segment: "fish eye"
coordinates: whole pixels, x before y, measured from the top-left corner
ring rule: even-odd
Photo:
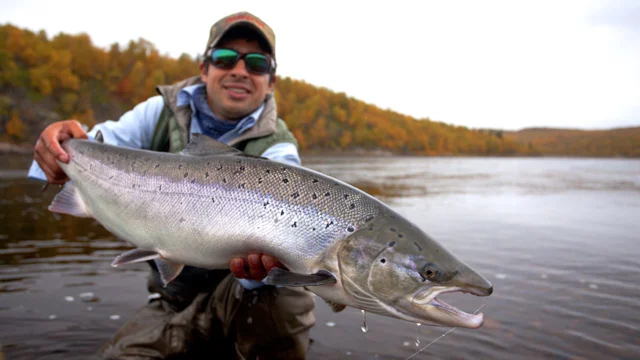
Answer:
[[[425,265],[422,272],[420,272],[420,276],[422,277],[423,281],[426,281],[428,279],[432,279],[436,277],[437,273],[437,271],[432,267],[428,265]]]

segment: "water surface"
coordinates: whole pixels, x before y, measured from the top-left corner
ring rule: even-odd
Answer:
[[[353,184],[384,201],[434,237],[493,283],[495,291],[491,297],[482,298],[455,293],[442,296],[444,300],[470,313],[482,306],[486,321],[480,329],[457,329],[441,338],[450,328],[423,326],[367,313],[367,333],[361,332],[362,314],[351,307],[336,315],[316,296],[318,324],[313,328],[310,359],[429,359],[502,359],[527,358],[580,359],[633,359],[640,353],[640,171],[640,160],[619,159],[505,158],[365,158],[312,157],[303,159],[304,165]],[[41,184],[25,179],[28,157],[4,157],[0,165],[0,347],[6,359],[83,359],[92,353],[146,302],[146,263],[114,269],[109,265],[113,258],[129,247],[91,220],[50,213],[46,208],[57,191],[55,187],[41,193]],[[421,352],[415,353],[437,338],[436,342]]]

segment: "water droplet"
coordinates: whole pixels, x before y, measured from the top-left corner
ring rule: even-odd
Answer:
[[[247,319],[247,323],[250,324],[252,324],[252,317],[248,317]]]
[[[53,314],[51,315],[49,315],[48,319],[53,320],[57,318],[57,315]]]
[[[406,341],[404,343],[403,341],[403,346],[409,346],[410,344],[410,342]]]
[[[421,323],[416,323],[416,324],[418,327],[422,325]]]
[[[415,345],[417,348],[420,344],[420,341],[418,337],[416,337]]]
[[[591,284],[590,283],[589,288],[594,289],[598,289],[598,285],[594,284]]]
[[[325,325],[328,327],[334,327],[336,325],[335,322],[327,322]]]
[[[75,300],[73,296],[65,296],[65,300],[68,302],[73,302]]]
[[[365,310],[361,310],[361,311],[363,315],[363,323],[361,327],[362,332],[366,333],[368,330],[366,323],[366,314]]]
[[[110,318],[112,320],[118,320],[120,319],[120,315],[114,314],[115,315],[111,315]]]
[[[495,277],[498,279],[506,279],[507,277],[507,275],[506,274],[498,273],[499,274],[495,274]]]

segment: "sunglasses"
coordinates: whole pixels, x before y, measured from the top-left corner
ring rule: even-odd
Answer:
[[[275,61],[270,57],[266,55],[258,53],[240,53],[234,50],[221,48],[215,48],[210,51],[209,57],[216,68],[228,70],[235,67],[239,60],[243,59],[244,61],[246,70],[251,73],[259,75],[269,74],[273,70],[275,70]]]

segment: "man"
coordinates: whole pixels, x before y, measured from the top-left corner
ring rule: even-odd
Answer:
[[[300,161],[296,140],[283,121],[277,117],[275,100],[272,95],[275,79],[275,35],[269,26],[250,13],[243,12],[230,15],[216,22],[211,28],[199,75],[173,85],[158,86],[159,94],[136,106],[117,121],[107,121],[97,125],[87,134],[76,121],[70,120],[52,124],[43,131],[34,149],[34,161],[28,177],[44,179],[53,184],[62,184],[68,179],[55,160],[68,162],[68,156],[59,144],[66,138],[94,138],[100,129],[104,143],[160,151],[179,152],[187,145],[191,133],[202,133],[250,154],[298,165]],[[309,345],[309,329],[315,324],[313,296],[303,288],[280,288],[264,285],[260,281],[273,266],[282,266],[275,258],[262,254],[248,254],[246,258],[235,258],[230,263],[230,270],[212,271],[188,267],[165,289],[153,262],[149,262],[152,269],[147,286],[151,293],[149,303],[127,322],[99,352],[103,359],[199,358],[200,354],[207,358],[282,359],[303,359]]]

